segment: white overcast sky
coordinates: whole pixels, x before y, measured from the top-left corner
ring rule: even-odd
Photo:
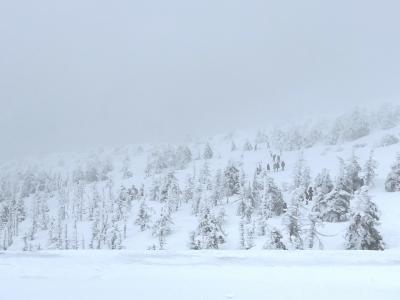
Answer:
[[[337,113],[358,105],[365,106],[382,102],[398,102],[400,98],[400,1],[304,0],[300,1],[172,0],[115,0],[111,1],[65,0],[0,0],[0,160],[27,154],[79,149],[91,145],[132,143],[136,142],[176,140],[188,134],[206,135],[238,128],[257,128],[279,121],[331,112]]]

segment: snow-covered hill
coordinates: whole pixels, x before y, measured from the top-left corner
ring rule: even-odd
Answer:
[[[250,133],[238,132],[180,145],[133,145],[125,147],[98,149],[85,153],[54,154],[41,159],[29,159],[6,163],[0,169],[0,239],[2,248],[11,250],[76,249],[124,249],[135,250],[158,249],[179,250],[216,248],[229,250],[285,249],[374,249],[382,246],[386,249],[400,248],[400,192],[386,192],[385,181],[400,149],[400,129],[398,115],[386,110],[366,116],[356,112],[341,117],[330,123],[294,126]],[[371,234],[368,246],[363,245],[361,234]],[[384,242],[374,246],[370,239],[379,239],[379,234]],[[279,169],[275,172],[273,163],[279,160]],[[310,186],[314,197],[307,198]],[[374,202],[381,213],[375,215]],[[377,174],[368,179],[371,172]]]

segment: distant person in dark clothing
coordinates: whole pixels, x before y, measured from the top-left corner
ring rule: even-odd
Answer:
[[[267,168],[268,173],[271,169],[270,168],[270,164],[268,162],[267,167]]]
[[[309,199],[307,200],[311,201],[313,197],[313,188],[310,186],[308,190],[308,195]]]
[[[313,195],[313,191],[312,187],[309,187],[308,190],[306,188],[305,193],[306,203],[307,205],[309,201],[312,201]]]
[[[283,160],[281,163],[281,168],[283,172],[285,169],[285,163]]]

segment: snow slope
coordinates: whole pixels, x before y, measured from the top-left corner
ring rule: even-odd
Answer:
[[[179,299],[202,300],[236,299],[240,300],[277,299],[343,299],[373,299],[398,300],[400,292],[400,251],[389,250],[384,252],[340,251],[197,251],[173,252],[92,251],[22,252],[8,252],[0,254],[0,282],[2,299],[60,300],[107,299],[174,300]]]

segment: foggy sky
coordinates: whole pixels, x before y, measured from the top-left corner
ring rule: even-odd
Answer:
[[[279,121],[331,112],[338,113],[356,105],[367,106],[373,103],[399,101],[400,65],[400,1],[350,1],[305,1],[167,0],[131,0],[121,1],[53,0],[21,1],[1,0],[0,6],[0,160],[32,153],[77,150],[82,147],[106,144],[124,144],[147,141],[177,140],[188,134],[205,135],[241,128],[258,128]]]

